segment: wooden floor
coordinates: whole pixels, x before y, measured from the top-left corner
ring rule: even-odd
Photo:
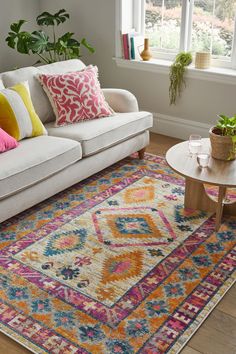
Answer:
[[[236,354],[236,283],[228,292],[216,307],[208,318],[190,340],[185,348],[181,352],[181,354]],[[165,155],[166,151],[173,145],[179,142],[180,140],[155,134],[151,134],[151,143],[147,150],[148,152],[159,155]],[[26,354],[30,353],[29,351],[7,337],[0,333],[0,354]]]

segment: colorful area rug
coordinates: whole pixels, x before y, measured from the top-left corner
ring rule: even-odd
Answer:
[[[78,353],[124,354],[139,353],[178,353],[183,346],[234,282],[236,261],[236,218],[226,218],[218,233],[214,233],[214,216],[200,211],[183,210],[184,181],[166,166],[165,159],[152,155],[146,155],[143,162],[132,156],[106,170],[2,224],[0,231],[0,330],[35,353],[73,354]]]

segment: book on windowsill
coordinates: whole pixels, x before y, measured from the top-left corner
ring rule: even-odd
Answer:
[[[123,35],[122,33],[122,43],[123,53],[124,59],[129,60],[130,58],[130,53],[129,38],[128,33],[124,33]]]
[[[133,36],[134,55],[134,59],[140,60],[141,59],[140,54],[142,51],[144,47],[144,36],[142,36],[136,34],[134,35]]]
[[[130,32],[132,33],[126,33],[122,34],[121,39],[122,37],[122,42],[123,58],[127,60],[131,60],[140,59],[140,53],[142,50],[143,49],[144,37],[136,34],[137,33]]]

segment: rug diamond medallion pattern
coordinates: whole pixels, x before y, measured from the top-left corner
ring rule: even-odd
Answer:
[[[75,229],[77,230],[73,230],[66,232],[59,233],[51,237],[45,249],[44,255],[47,256],[51,256],[59,254],[63,254],[66,252],[70,252],[74,250],[78,250],[82,248],[84,243],[87,232],[83,229]]]
[[[146,185],[141,187],[128,189],[125,193],[124,197],[124,201],[128,204],[131,204],[139,202],[147,202],[154,199],[155,195],[155,190],[153,186],[152,185],[148,186],[147,187]]]
[[[34,352],[85,354],[89,353],[124,354],[177,353],[235,280],[236,256],[236,218],[226,218],[218,233],[214,232],[214,216],[199,211],[185,210],[183,206],[184,180],[168,168],[164,159],[157,156],[147,155],[144,161],[128,158],[95,176],[77,185],[1,225],[0,232],[0,330]]]
[[[142,272],[143,260],[143,254],[139,251],[124,253],[120,255],[108,258],[104,263],[103,268],[103,283],[106,284],[111,282],[118,281],[122,280],[123,281],[127,280],[132,277],[137,277]]]
[[[135,207],[131,208],[118,208],[100,209],[93,214],[93,220],[98,239],[102,243],[108,245],[112,248],[121,247],[148,246],[153,246],[169,244],[169,239],[175,239],[176,237],[175,233],[170,224],[167,218],[163,212],[154,208],[144,207]]]

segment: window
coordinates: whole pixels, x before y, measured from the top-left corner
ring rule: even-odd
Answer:
[[[197,51],[210,51],[213,59],[213,64],[220,66],[236,66],[235,50],[236,46],[235,24],[236,0],[145,0],[144,8],[145,14],[145,33],[149,36],[151,44],[156,55],[171,59],[175,54],[181,50],[191,51],[194,53]]]
[[[180,46],[181,20],[182,1],[180,0],[146,0],[146,7],[145,26],[146,34],[150,37],[151,46],[155,48],[160,52],[172,53],[176,54],[179,50]]]
[[[117,42],[119,42],[120,30],[124,33],[129,31],[136,32],[149,37],[154,57],[161,59],[173,60],[176,54],[180,51],[190,51],[194,54],[197,51],[210,51],[212,55],[212,65],[216,66],[236,69],[236,0],[117,0],[117,9],[119,13],[119,19],[117,35]],[[120,47],[117,49],[117,57],[121,51]]]

